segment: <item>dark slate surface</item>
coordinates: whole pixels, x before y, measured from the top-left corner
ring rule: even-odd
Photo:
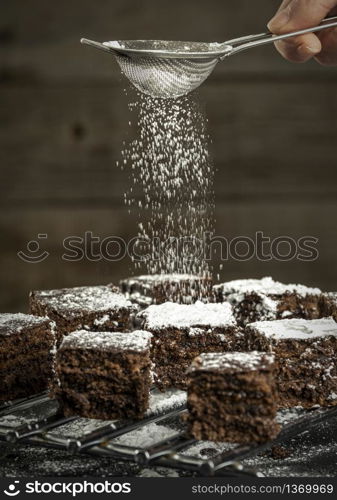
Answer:
[[[177,471],[165,469],[161,467],[149,467],[143,468],[138,465],[107,459],[95,458],[87,456],[72,456],[63,452],[34,447],[25,446],[12,449],[1,462],[0,471],[1,476],[27,477],[31,475],[44,476],[95,476],[99,477],[110,476],[153,476],[172,477],[185,474]],[[319,425],[310,431],[305,431],[300,435],[283,444],[281,450],[272,450],[265,452],[259,456],[245,460],[244,464],[248,468],[256,470],[266,476],[275,477],[322,477],[335,476],[337,463],[337,419]],[[213,454],[212,449],[215,445],[209,446],[207,443],[206,448],[200,448],[202,456]],[[284,458],[276,458],[277,452],[283,454]]]

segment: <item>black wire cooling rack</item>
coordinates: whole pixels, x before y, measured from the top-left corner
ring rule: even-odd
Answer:
[[[309,411],[299,410],[291,420],[284,418],[287,413],[279,414],[282,430],[276,439],[267,443],[256,445],[230,445],[211,458],[201,458],[188,453],[198,442],[186,435],[183,425],[177,426],[177,430],[168,438],[160,439],[148,446],[142,447],[125,444],[130,433],[151,424],[156,424],[175,419],[180,422],[180,418],[186,410],[185,394],[180,391],[173,392],[172,404],[170,404],[170,395],[167,396],[167,404],[151,407],[144,419],[140,420],[91,421],[94,425],[94,430],[84,431],[81,436],[64,434],[61,430],[77,422],[81,428],[81,419],[77,417],[64,417],[61,413],[57,402],[49,398],[47,393],[3,404],[0,408],[0,458],[5,458],[12,447],[22,444],[39,446],[61,450],[74,454],[82,453],[121,460],[132,461],[144,466],[159,466],[188,471],[204,476],[260,476],[258,471],[247,469],[241,465],[241,461],[282,443],[322,422],[337,417],[337,407],[329,408],[316,408]],[[154,390],[151,397],[159,396],[165,404],[165,399]],[[122,445],[115,438],[124,437]]]

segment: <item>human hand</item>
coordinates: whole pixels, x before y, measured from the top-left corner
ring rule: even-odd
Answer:
[[[278,11],[268,24],[268,27],[271,32],[277,34],[283,34],[292,31],[303,29],[317,25],[328,15],[337,15],[337,0],[283,0],[283,1]],[[320,64],[329,65],[337,64],[337,28],[332,28],[323,30],[315,34],[311,33],[276,42],[275,46],[282,56],[293,62],[305,62],[314,57]]]

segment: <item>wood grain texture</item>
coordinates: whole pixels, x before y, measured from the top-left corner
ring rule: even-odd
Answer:
[[[88,206],[86,209],[58,208],[16,209],[0,215],[0,231],[2,236],[1,257],[2,276],[0,291],[0,301],[2,310],[25,310],[27,306],[27,298],[29,290],[68,286],[105,283],[111,281],[117,283],[120,279],[133,273],[133,264],[127,254],[120,261],[113,261],[109,259],[93,260],[86,258],[76,262],[65,261],[62,257],[65,252],[63,245],[64,238],[74,236],[83,238],[86,231],[90,231],[101,240],[109,236],[117,236],[127,243],[137,235],[136,220],[124,209],[100,209]],[[254,239],[256,231],[262,231],[264,235],[273,239],[280,236],[287,236],[297,240],[304,236],[313,236],[318,239],[317,248],[320,257],[314,262],[306,262],[296,259],[286,262],[276,260],[264,261],[254,257],[246,261],[237,261],[232,258],[221,260],[219,247],[213,257],[215,278],[219,273],[219,279],[223,280],[271,275],[275,278],[287,282],[296,282],[319,286],[326,290],[335,289],[336,264],[335,253],[337,242],[335,227],[336,204],[316,202],[299,204],[291,202],[271,204],[262,200],[258,203],[244,202],[238,204],[217,202],[215,235],[226,238],[229,242],[234,238],[244,236]],[[47,240],[40,240],[42,250],[47,250],[50,255],[44,262],[36,264],[24,263],[17,255],[18,250],[26,250],[27,241],[36,240],[38,233],[47,233]]]
[[[124,140],[129,140],[137,132],[127,124],[134,116],[129,114],[126,97],[115,89],[96,87],[57,87],[50,88],[2,88],[4,103],[0,110],[0,147],[5,159],[1,169],[0,204],[7,205],[67,204],[79,207],[91,203],[102,206],[121,205],[123,192],[130,184],[129,173],[116,166]],[[282,84],[244,83],[217,85],[209,85],[200,92],[209,120],[209,132],[212,139],[211,149],[217,169],[215,186],[217,199],[238,201],[247,198],[258,200],[261,196],[273,202],[274,198],[300,200],[336,198],[336,141],[337,107],[336,83],[286,83]]]
[[[61,0],[56,3],[47,3],[42,0],[33,0],[29,4],[18,0],[5,0],[1,8],[0,33],[5,44],[1,54],[2,78],[11,80],[36,82],[77,80],[94,81],[105,79],[116,84],[118,78],[115,63],[110,56],[80,45],[79,40],[84,37],[100,40],[123,39],[157,39],[223,41],[239,36],[266,30],[266,24],[278,4],[278,0],[259,0],[258,6],[252,7],[252,0],[237,0],[233,2],[218,0],[211,0],[206,3],[194,0],[172,0],[168,2],[161,0],[128,1],[101,0],[94,2],[87,0]],[[247,72],[255,68],[256,63],[273,71],[280,69],[284,71],[290,71],[287,64],[283,64],[279,58],[275,57],[271,48],[251,51],[249,57],[245,55],[228,60],[217,69],[217,76],[229,72]]]

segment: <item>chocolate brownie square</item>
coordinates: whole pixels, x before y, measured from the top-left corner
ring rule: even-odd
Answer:
[[[35,315],[47,316],[56,323],[56,330],[59,344],[64,336],[75,330],[83,329],[93,331],[128,331],[131,327],[133,318],[139,309],[136,305],[131,303],[117,288],[110,285],[104,286],[93,286],[68,288],[40,291],[32,291],[30,294],[30,312]]]
[[[332,319],[305,320],[301,319],[291,319],[251,323],[246,328],[248,346],[251,350],[266,351],[274,353],[277,364],[277,382],[279,397],[279,405],[283,407],[302,406],[306,408],[316,405],[325,406],[332,406],[337,404],[337,400],[334,396],[337,392],[337,323]]]
[[[66,416],[77,415],[83,417],[101,419],[130,418],[142,418],[148,407],[151,381],[151,363],[149,353],[151,334],[143,331],[136,331],[129,333],[116,333],[112,335],[108,332],[90,332],[82,330],[74,332],[65,337],[56,355],[56,376],[53,393],[60,403]]]
[[[49,318],[17,313],[13,314],[3,313],[0,317],[0,401],[7,401],[32,395],[44,391],[47,387],[52,375],[52,366],[55,343],[54,323]]]
[[[257,321],[271,320],[287,318],[293,318],[316,319],[321,317],[321,310],[320,306],[322,294],[320,289],[316,288],[310,288],[303,285],[285,284],[275,281],[270,277],[266,277],[261,279],[254,279],[236,280],[214,286],[214,292],[217,302],[228,301],[233,307],[235,315],[239,324],[242,325]]]
[[[221,441],[239,443],[263,442],[273,439],[279,431],[279,427],[275,421],[277,408],[276,399],[275,369],[274,356],[266,353],[254,352],[247,353],[239,352],[230,353],[205,353],[196,358],[189,369],[190,382],[188,388],[188,410],[187,421],[189,434],[198,440]]]
[[[120,282],[121,289],[131,301],[136,303],[143,307],[153,304],[160,304],[168,301],[186,304],[190,304],[200,300],[207,302],[212,300],[212,279],[208,277],[202,277],[185,274],[158,274],[156,275],[143,275],[125,279]]]
[[[187,382],[186,370],[194,358],[203,352],[210,352],[238,350],[244,347],[245,339],[242,331],[237,327],[230,304],[226,303],[220,304],[198,302],[188,305],[167,302],[159,305],[152,305],[143,311],[139,315],[143,322],[143,328],[153,334],[152,342],[151,355],[154,365],[155,382],[159,388],[164,390],[169,387],[174,387],[186,390]]]

